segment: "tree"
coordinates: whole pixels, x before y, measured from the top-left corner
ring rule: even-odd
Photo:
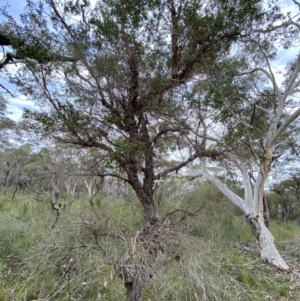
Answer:
[[[28,144],[25,144],[18,148],[7,147],[2,149],[0,154],[1,158],[0,173],[0,186],[4,188],[3,194],[6,194],[6,192],[9,187],[13,187],[13,198],[18,190],[23,191],[26,187],[31,185],[35,181],[36,171],[35,167],[30,166],[32,162],[32,157],[31,150],[32,146]]]
[[[10,143],[9,140],[10,137],[14,130],[16,125],[14,121],[7,117],[7,102],[0,94],[0,135],[1,147],[4,147],[4,145],[8,145]]]
[[[298,41],[299,33],[299,24],[295,22],[296,17],[287,20],[283,19],[276,25],[269,24],[264,27],[256,29],[245,35],[240,44],[240,50],[216,63],[210,74],[211,78],[204,88],[206,92],[199,96],[199,84],[195,86],[192,105],[198,107],[198,121],[203,131],[198,134],[202,148],[208,151],[212,147],[217,146],[223,150],[222,160],[223,172],[238,174],[243,183],[244,189],[244,198],[240,197],[214,175],[206,166],[206,157],[201,157],[201,169],[190,176],[202,176],[217,187],[237,206],[243,211],[257,241],[262,259],[281,269],[288,270],[288,266],[279,254],[274,242],[274,238],[266,226],[264,213],[264,188],[276,156],[284,154],[291,146],[290,142],[293,138],[293,134],[300,133],[297,124],[300,113],[299,104],[295,96],[299,92],[300,54],[296,55],[295,59],[286,66],[284,80],[280,86],[271,62],[276,58],[276,51],[275,44],[270,43],[270,38],[286,48],[293,46],[293,41]],[[208,115],[207,110],[214,113]]]
[[[290,218],[297,217],[299,221],[300,203],[300,180],[299,173],[296,174],[292,175],[290,179],[284,180],[277,184],[274,184],[271,189],[274,192],[278,195],[281,196],[281,207],[282,219],[284,219],[286,223]]]
[[[3,59],[0,62],[0,69],[11,63],[15,63],[15,60],[19,60],[30,59],[34,60],[42,64],[48,63],[52,61],[70,62],[74,62],[77,60],[74,58],[65,56],[49,52],[48,45],[40,43],[35,36],[31,35],[26,37],[26,40],[20,39],[20,33],[16,34],[11,33],[6,23],[2,27],[2,31],[0,31],[0,46],[12,46],[17,52],[6,52]],[[43,33],[46,34],[46,32]]]
[[[33,112],[26,110],[24,116],[35,130],[48,132],[61,142],[98,150],[98,160],[92,168],[101,177],[114,177],[130,185],[136,194],[143,208],[144,222],[139,231],[132,235],[139,253],[116,261],[98,244],[97,249],[113,267],[122,280],[127,291],[128,301],[141,300],[142,288],[151,277],[149,271],[160,248],[160,230],[171,214],[161,218],[157,215],[154,197],[155,183],[167,175],[184,167],[199,157],[217,158],[221,153],[217,150],[206,150],[200,147],[182,152],[180,159],[169,160],[171,152],[185,148],[195,136],[191,132],[188,110],[190,106],[189,91],[193,82],[207,73],[207,67],[231,52],[232,45],[243,37],[243,32],[260,24],[265,16],[260,1],[217,1],[204,2],[183,0],[175,1],[102,0],[92,9],[87,1],[57,1],[47,0],[45,8],[41,3],[35,4],[29,1],[26,13],[22,15],[23,26],[8,18],[9,40],[18,37],[16,47],[23,51],[24,64],[11,79],[23,93],[40,104],[42,110]],[[78,58],[73,62],[62,60],[43,60],[49,57],[49,53]],[[18,41],[26,41],[26,46],[23,50]],[[31,49],[37,49],[32,55]]]

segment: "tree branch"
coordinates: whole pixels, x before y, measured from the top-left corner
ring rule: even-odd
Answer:
[[[190,157],[186,160],[179,164],[171,168],[165,170],[159,173],[154,176],[154,180],[158,180],[163,177],[172,172],[177,171],[191,162],[197,158],[198,158],[198,154],[196,153]]]
[[[277,131],[269,141],[269,145],[273,145],[279,137],[287,128],[290,124],[300,116],[300,108],[299,108],[291,115],[287,118],[279,128]]]

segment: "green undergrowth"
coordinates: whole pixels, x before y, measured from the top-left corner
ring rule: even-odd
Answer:
[[[26,301],[35,300],[79,300],[126,300],[126,293],[120,279],[96,247],[93,231],[97,230],[102,233],[97,242],[102,247],[113,261],[132,252],[132,239],[124,242],[123,238],[132,236],[142,227],[142,209],[138,201],[131,195],[115,200],[109,200],[97,195],[93,200],[65,198],[57,201],[65,207],[58,218],[49,201],[38,202],[25,195],[17,194],[13,201],[9,195],[0,197],[0,300]],[[160,216],[164,216],[179,207],[190,214],[178,224],[175,223],[182,217],[182,210],[170,215],[175,226],[166,227],[159,235],[163,247],[158,253],[156,263],[151,268],[152,278],[144,290],[143,300],[148,301],[160,300],[169,301],[217,301],[221,300],[236,301],[300,300],[299,278],[291,273],[281,272],[260,261],[253,236],[241,213],[224,198],[220,193],[207,183],[193,183],[193,187],[178,188],[178,184],[170,181],[157,190],[156,199]],[[292,222],[286,225],[277,221],[271,221],[271,231],[275,237],[279,249],[294,271],[298,270],[299,262],[300,227]]]

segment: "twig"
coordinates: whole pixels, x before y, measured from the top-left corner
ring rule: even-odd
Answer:
[[[8,94],[10,94],[11,97],[14,97],[14,95],[6,88],[1,84],[0,83],[0,87],[5,90]]]

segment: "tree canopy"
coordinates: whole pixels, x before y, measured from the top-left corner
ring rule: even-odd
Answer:
[[[10,81],[18,86],[20,91],[39,105],[39,111],[24,110],[24,116],[32,130],[49,134],[61,142],[97,151],[97,160],[86,166],[92,176],[117,178],[130,185],[135,192],[143,208],[144,223],[137,240],[144,247],[145,265],[133,273],[127,269],[126,265],[108,260],[122,277],[128,292],[128,300],[140,300],[142,283],[149,278],[145,267],[154,263],[158,248],[158,237],[157,228],[167,218],[158,216],[154,195],[155,187],[160,180],[171,173],[176,173],[196,160],[201,163],[201,169],[198,173],[214,183],[235,204],[243,211],[258,242],[262,258],[282,269],[289,269],[278,253],[272,236],[264,225],[263,208],[263,190],[270,170],[275,149],[283,145],[280,140],[285,131],[296,131],[294,121],[299,117],[300,110],[288,106],[295,101],[289,99],[298,92],[300,64],[300,57],[292,61],[286,71],[286,80],[282,86],[278,85],[270,62],[276,58],[277,45],[288,48],[299,40],[299,27],[297,16],[283,15],[275,2],[264,8],[263,1],[251,0],[230,1],[218,0],[204,2],[187,0],[150,1],[132,0],[101,0],[93,8],[88,1],[62,1],[48,0],[42,3],[29,1],[19,24],[4,11],[7,21],[3,26],[5,30],[0,36],[3,45],[11,45],[16,51],[9,59],[8,53],[0,66],[9,71],[9,61],[19,59],[22,63],[14,74],[10,74]],[[244,200],[235,194],[206,168],[206,158],[216,161],[228,171],[234,170],[243,180],[245,195]]]

